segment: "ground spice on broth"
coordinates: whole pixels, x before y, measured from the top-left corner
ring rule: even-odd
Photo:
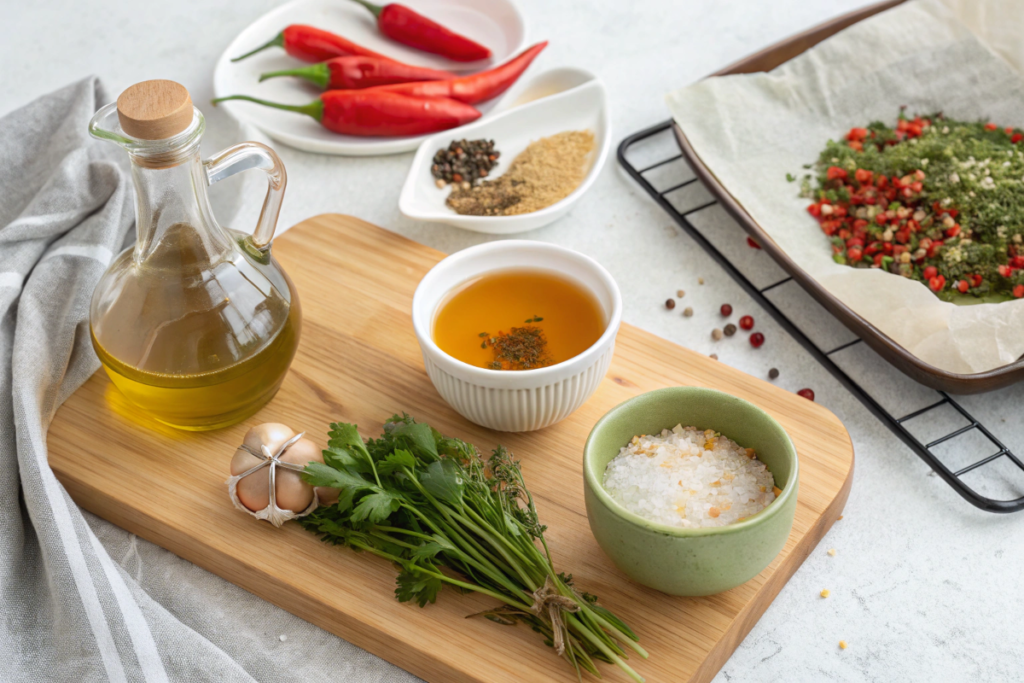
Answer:
[[[474,279],[456,288],[439,307],[433,326],[434,342],[447,354],[471,365],[492,369],[523,370],[557,364],[578,355],[594,344],[603,333],[606,325],[602,307],[593,295],[580,284],[555,272],[537,269],[513,269],[494,272]]]

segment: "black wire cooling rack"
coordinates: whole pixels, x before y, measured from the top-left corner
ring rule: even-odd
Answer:
[[[700,181],[695,177],[658,190],[647,175],[675,162],[686,163],[673,135],[663,136],[669,139],[650,146],[650,140],[670,130],[672,121],[666,121],[631,135],[623,140],[617,151],[618,162],[627,172],[682,229],[691,237],[761,306],[820,363],[963,498],[979,508],[990,512],[1009,513],[1024,509],[1024,496],[1013,499],[997,499],[983,495],[965,480],[963,476],[1000,463],[1010,462],[1024,473],[1024,463],[956,399],[945,392],[932,390],[914,383],[917,390],[934,394],[924,407],[905,412],[888,410],[868,391],[832,359],[841,352],[856,346],[865,346],[860,338],[847,341],[827,350],[823,349],[768,298],[767,293],[793,281],[788,276],[762,287],[757,286],[688,218],[714,205],[716,201],[703,201],[681,210],[667,196]],[[995,451],[954,470],[944,463],[935,448],[970,432],[981,434]],[[925,442],[910,427],[917,420],[921,420],[941,409],[951,409],[957,414],[960,426]],[[644,144],[647,161],[642,168],[637,168],[626,157],[640,142]]]

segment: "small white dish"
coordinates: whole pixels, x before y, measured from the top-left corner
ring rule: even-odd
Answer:
[[[419,283],[413,299],[412,316],[414,330],[421,348],[427,372],[441,396],[458,412],[472,422],[494,430],[518,432],[537,430],[562,420],[581,406],[595,391],[608,370],[621,320],[622,304],[621,295],[612,275],[594,259],[564,247],[542,242],[521,240],[503,240],[475,246],[450,255],[432,268]],[[548,367],[519,371],[498,371],[474,366],[453,358],[438,347],[433,338],[433,325],[438,309],[452,290],[467,281],[487,273],[513,268],[527,268],[553,271],[577,281],[596,297],[604,313],[606,325],[604,333],[589,349],[571,359]]]
[[[480,71],[504,62],[526,48],[526,23],[512,0],[404,0],[405,4],[455,31],[474,39],[492,50],[492,59],[469,63],[457,62],[408,47],[387,38],[381,34],[371,13],[351,0],[293,0],[260,17],[237,36],[217,61],[214,73],[214,92],[217,97],[239,94],[290,104],[304,104],[313,100],[321,91],[297,78],[274,78],[259,84],[259,74],[305,65],[279,48],[270,48],[234,64],[230,60],[267,42],[291,24],[307,24],[336,33],[369,49],[414,65],[457,72]],[[220,104],[235,119],[258,127],[275,140],[304,151],[336,155],[363,156],[399,153],[414,150],[427,136],[380,138],[348,136],[331,133],[310,117],[245,102],[231,101]],[[485,115],[496,108],[497,100],[476,106]]]
[[[612,145],[610,120],[605,87],[599,79],[584,70],[565,68],[546,72],[518,88],[512,87],[498,102],[503,112],[454,129],[433,135],[420,146],[400,195],[399,208],[403,215],[418,220],[443,223],[478,232],[492,234],[518,233],[542,227],[565,215],[592,185],[605,163]],[[544,209],[532,213],[510,216],[466,216],[455,213],[444,204],[451,188],[438,189],[429,168],[437,150],[448,146],[452,139],[493,139],[502,156],[496,179],[532,141],[566,131],[587,129],[595,134],[595,148],[590,169],[580,186],[564,199]],[[572,86],[563,92],[548,94],[566,85]]]

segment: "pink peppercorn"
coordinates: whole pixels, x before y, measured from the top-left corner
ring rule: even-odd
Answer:
[[[754,348],[758,348],[763,345],[765,339],[763,334],[759,332],[756,332],[751,335],[749,339],[750,343]]]
[[[811,401],[815,401],[815,394],[813,390],[809,388],[803,388],[796,393],[802,397]]]
[[[728,304],[722,304],[720,310],[722,317],[727,317],[731,315],[733,311],[732,305]]]
[[[754,326],[754,321],[752,316],[747,315],[740,317],[739,324],[740,328],[747,330],[751,330]]]

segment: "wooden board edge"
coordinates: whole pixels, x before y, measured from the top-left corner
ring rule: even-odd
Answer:
[[[787,562],[772,574],[758,593],[740,612],[733,621],[728,632],[714,645],[691,679],[689,683],[710,683],[774,601],[783,588],[815,549],[842,514],[851,492],[855,465],[855,454],[851,440],[850,445],[851,460],[843,485],[813,526],[801,538],[791,552]]]

